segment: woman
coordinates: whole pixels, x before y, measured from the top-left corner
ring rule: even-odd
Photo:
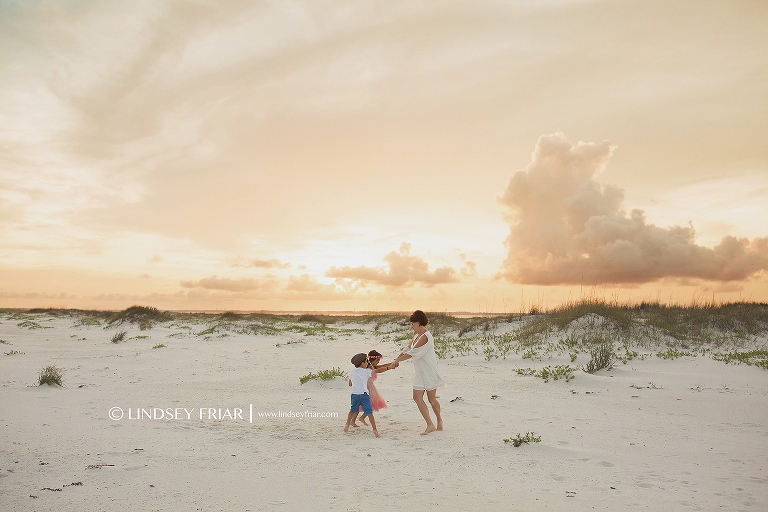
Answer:
[[[437,365],[437,357],[434,350],[434,339],[432,335],[426,328],[428,320],[424,312],[417,310],[410,317],[411,326],[415,334],[413,339],[406,349],[394,359],[391,368],[396,368],[402,360],[413,359],[415,371],[413,389],[413,398],[427,424],[426,430],[420,434],[425,435],[438,430],[443,430],[443,424],[440,412],[440,405],[436,397],[436,390],[446,385],[440,374]],[[425,391],[428,400],[436,417],[436,426],[432,421],[424,397]]]

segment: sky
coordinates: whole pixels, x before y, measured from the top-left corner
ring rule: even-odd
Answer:
[[[174,310],[292,311],[428,311],[508,313],[590,297],[631,302],[768,301],[768,4],[762,1],[484,0],[462,1],[33,1],[0,1],[0,308],[46,307],[119,310],[135,304]]]

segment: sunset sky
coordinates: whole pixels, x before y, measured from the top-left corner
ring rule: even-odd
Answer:
[[[627,301],[768,300],[768,3],[761,1],[373,1],[0,1],[0,307],[50,307],[120,309],[136,304],[176,310],[409,311],[511,312],[534,305],[547,307],[591,293]]]

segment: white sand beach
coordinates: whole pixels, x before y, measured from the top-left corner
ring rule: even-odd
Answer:
[[[76,315],[3,313],[0,319],[0,509],[9,511],[80,510],[479,510],[546,511],[621,510],[680,511],[768,511],[768,371],[754,366],[726,364],[705,355],[663,359],[650,354],[590,375],[580,370],[570,382],[518,375],[513,369],[571,363],[567,354],[526,360],[515,354],[489,361],[480,353],[439,360],[449,387],[438,392],[446,430],[422,437],[423,421],[411,398],[412,363],[381,375],[376,384],[390,406],[375,414],[382,437],[376,440],[368,427],[342,433],[349,402],[347,380],[299,382],[302,375],[336,367],[349,371],[351,355],[376,348],[390,361],[409,334],[408,326],[390,324],[375,331],[373,322],[333,324],[313,330],[302,324],[270,332],[245,332],[208,320],[163,322],[141,331],[137,325],[81,325]],[[64,369],[64,387],[37,386],[38,372],[49,364]],[[502,440],[532,431],[541,441],[516,447]],[[125,342],[113,343],[109,339],[119,330],[128,331]],[[573,365],[583,365],[590,357],[582,354]]]

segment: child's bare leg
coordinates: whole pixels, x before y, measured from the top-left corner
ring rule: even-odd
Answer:
[[[443,424],[441,416],[441,407],[436,397],[436,389],[434,390],[427,390],[427,398],[436,416],[436,430],[441,431],[443,430]]]
[[[352,420],[351,426],[355,427],[359,427],[360,426],[356,423],[358,415],[359,415],[359,411],[357,412],[353,412],[354,416]],[[364,420],[363,423],[365,423]]]
[[[380,435],[377,429],[375,421],[373,414],[371,414],[367,416],[371,417],[370,418],[370,423],[372,427],[373,433],[374,433],[376,437],[380,437]]]
[[[413,398],[417,405],[420,412],[425,420],[427,424],[426,430],[420,434],[425,435],[437,430],[431,419],[429,413],[428,407],[425,402],[423,396],[425,391],[421,390],[413,390]]]
[[[369,425],[366,421],[366,417],[370,415],[365,414],[360,418],[362,423],[367,426],[369,426]]]
[[[356,412],[350,411],[348,414],[347,420],[344,428],[344,432],[348,432],[349,427],[352,423],[357,414]]]

